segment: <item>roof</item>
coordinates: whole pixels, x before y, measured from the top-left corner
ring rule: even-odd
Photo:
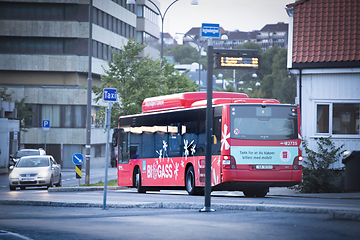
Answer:
[[[228,37],[229,40],[242,39],[250,40],[251,39],[256,39],[258,31],[254,31],[248,32],[241,31],[235,30],[237,31],[230,31],[227,33]]]
[[[288,30],[288,23],[280,22],[276,23],[278,24],[268,24],[263,27],[260,31],[261,32],[265,32],[263,31],[269,32],[267,31],[272,32],[287,32]]]
[[[331,67],[329,66],[341,67],[359,66],[360,56],[360,0],[300,0],[286,6],[293,9],[293,18],[294,22],[293,29],[293,66],[296,66],[296,64],[314,66],[316,62],[318,66]]]

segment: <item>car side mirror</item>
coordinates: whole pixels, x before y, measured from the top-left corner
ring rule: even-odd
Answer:
[[[11,170],[15,169],[14,168],[14,166],[12,165],[8,168]]]

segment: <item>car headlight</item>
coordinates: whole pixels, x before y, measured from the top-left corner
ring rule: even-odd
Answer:
[[[10,176],[10,179],[16,179],[20,178],[20,175],[17,173],[13,171],[14,172],[11,172],[9,176]]]
[[[43,178],[45,178],[49,176],[49,172],[47,171],[42,171],[38,173],[38,177]]]

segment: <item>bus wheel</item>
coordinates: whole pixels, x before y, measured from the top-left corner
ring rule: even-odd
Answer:
[[[190,166],[187,171],[186,174],[185,184],[186,190],[187,191],[189,195],[194,195],[196,194],[195,181],[195,177],[194,170],[193,166]]]
[[[256,197],[261,198],[265,197],[268,191],[267,190],[263,190],[259,189],[261,190],[249,190],[243,191],[243,192],[246,198],[247,197]]]
[[[146,193],[145,189],[143,189],[145,188],[141,186],[141,175],[139,167],[137,170],[136,177],[136,182],[135,182],[138,194],[139,193]]]

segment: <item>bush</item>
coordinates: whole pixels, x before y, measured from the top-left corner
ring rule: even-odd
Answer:
[[[304,193],[323,193],[338,192],[342,189],[334,185],[335,181],[339,179],[341,175],[340,169],[330,169],[330,165],[338,161],[342,156],[344,144],[337,148],[336,148],[334,144],[329,137],[327,138],[316,138],[318,147],[318,153],[308,148],[308,143],[305,139],[301,142],[305,150],[306,155],[304,158],[304,162],[306,165],[303,169],[303,182],[293,188],[297,189]]]

